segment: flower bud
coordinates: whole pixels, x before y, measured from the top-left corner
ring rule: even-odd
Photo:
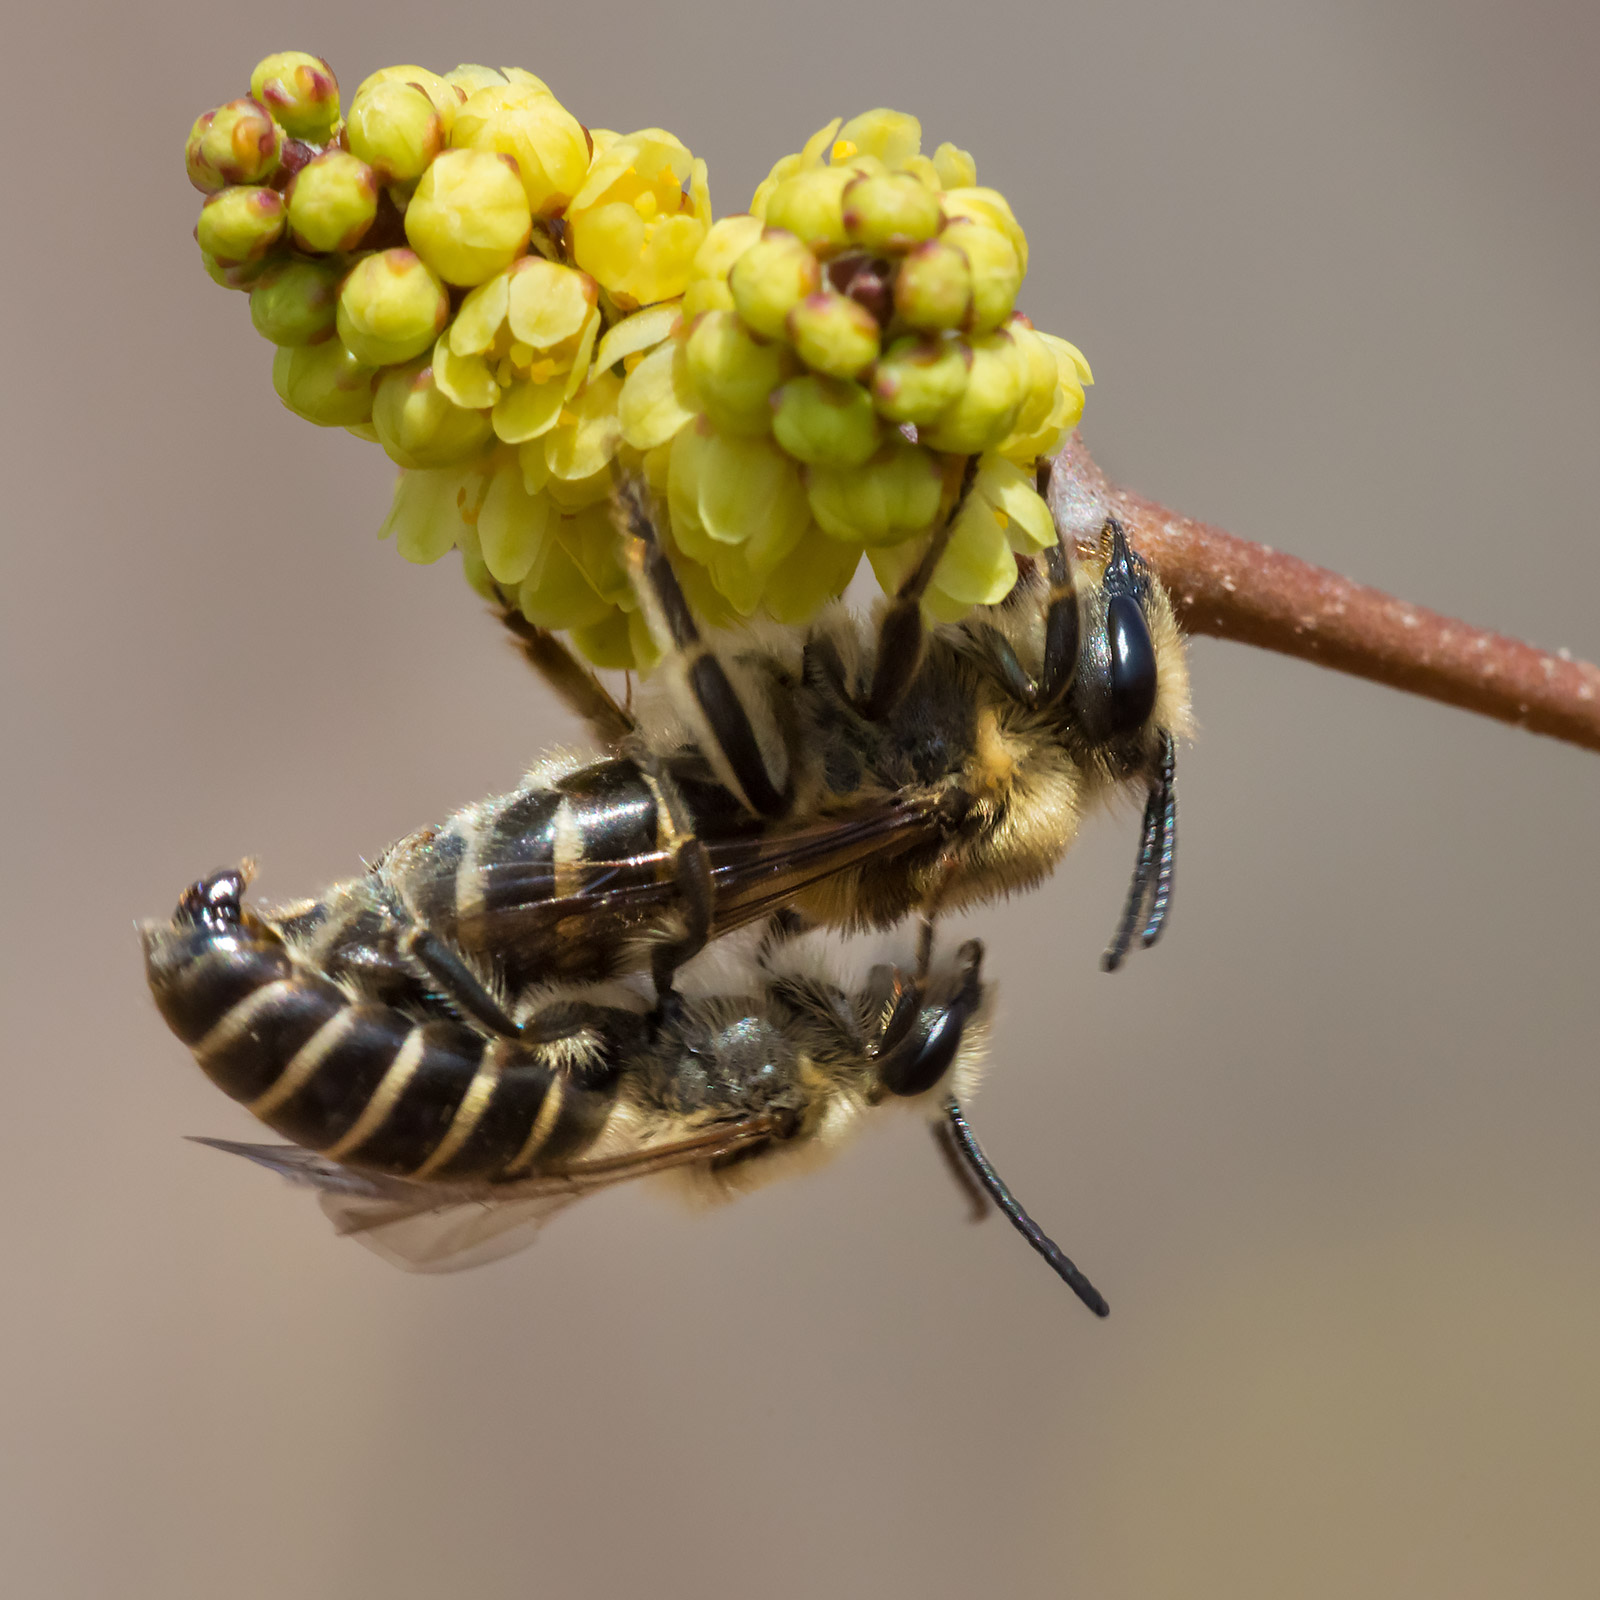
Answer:
[[[410,249],[396,248],[366,256],[351,270],[340,289],[336,322],[341,340],[358,359],[375,367],[406,362],[430,348],[449,319],[449,298],[441,281]]]
[[[1019,434],[1030,435],[1042,427],[1050,415],[1056,399],[1058,383],[1058,370],[1054,354],[1019,314],[1008,330],[1013,341],[1019,373],[1022,399],[1014,427]]]
[[[941,239],[929,240],[906,255],[894,282],[895,309],[908,326],[930,333],[962,327],[972,313],[972,273],[966,256],[957,248]]]
[[[762,234],[763,225],[759,219],[748,215],[736,215],[721,219],[712,225],[693,259],[683,302],[683,313],[687,319],[709,310],[732,309],[735,303],[727,281],[733,265]]]
[[[483,283],[523,253],[531,232],[531,212],[514,164],[500,155],[486,151],[449,149],[440,155],[423,175],[405,214],[406,235],[413,249],[447,283],[467,287]]]
[[[304,251],[319,253],[354,250],[370,227],[377,213],[378,185],[372,170],[355,156],[340,150],[327,150],[310,161],[294,176],[288,191],[288,222],[295,244]]]
[[[938,514],[942,492],[942,474],[937,460],[926,450],[891,437],[871,460],[859,467],[834,468],[817,466],[810,468],[809,499],[812,512],[823,532],[843,542],[871,546],[897,543],[929,527]]]
[[[201,251],[202,266],[210,278],[220,286],[232,290],[249,291],[272,264],[266,259],[225,265],[209,252]]]
[[[878,356],[880,341],[879,324],[867,309],[850,297],[829,290],[810,295],[792,309],[786,321],[786,330],[799,355],[812,369],[833,377],[850,378],[862,373]]]
[[[421,90],[431,103],[440,120],[444,138],[448,140],[455,117],[464,97],[456,86],[437,73],[415,65],[398,65],[380,69],[369,75],[356,90],[356,100],[383,83],[397,82],[411,85]]]
[[[1014,346],[1008,333],[990,333],[970,341],[971,361],[966,383],[958,400],[928,430],[919,429],[919,441],[932,449],[959,454],[974,454],[994,448],[1011,432],[1023,398],[1022,384]]]
[[[284,404],[302,418],[322,426],[348,426],[369,421],[372,414],[374,368],[358,361],[338,340],[329,339],[317,345],[278,348],[273,365],[273,386]]]
[[[996,190],[983,187],[966,187],[946,190],[941,199],[942,209],[948,221],[968,220],[982,224],[1004,235],[1015,250],[1020,270],[1025,277],[1029,259],[1027,238],[1005,197]]]
[[[386,372],[379,381],[372,408],[372,422],[384,451],[399,465],[410,468],[437,468],[461,464],[479,455],[494,437],[488,414],[459,407],[442,394],[434,382],[432,368],[424,361]]]
[[[578,192],[590,166],[590,146],[581,124],[548,90],[515,85],[485,87],[474,92],[457,113],[449,142],[455,147],[497,152],[514,158],[533,215],[552,216],[561,212]]]
[[[326,263],[291,260],[270,263],[251,290],[250,315],[258,333],[280,347],[309,345],[327,337],[334,330],[339,291],[339,273]]]
[[[785,375],[787,353],[781,345],[758,341],[734,312],[714,310],[698,320],[683,347],[688,374],[707,416],[720,430],[749,437],[766,433],[771,425],[770,395]]]
[[[317,142],[326,140],[339,118],[339,94],[337,80],[324,59],[301,52],[280,52],[262,59],[251,74],[251,94],[291,136]]]
[[[346,126],[346,137],[351,153],[370,166],[380,184],[409,181],[420,177],[444,145],[442,122],[427,95],[415,85],[390,79],[359,90],[351,105]]]
[[[768,230],[735,261],[727,279],[739,314],[754,332],[765,338],[783,338],[785,318],[797,303],[817,290],[822,274],[817,259],[795,235],[781,230]]]
[[[920,429],[932,424],[959,399],[967,384],[969,354],[960,343],[907,337],[895,341],[879,360],[873,373],[871,391],[878,413],[894,423],[912,423]]]
[[[851,239],[873,252],[903,252],[935,236],[942,221],[938,197],[915,177],[907,173],[891,172],[882,175],[858,177],[846,186],[843,196],[843,222]]]
[[[874,454],[880,443],[881,429],[869,394],[857,383],[809,374],[785,382],[772,396],[772,430],[777,443],[791,455],[808,464],[841,467],[859,466]]]
[[[962,220],[952,223],[942,237],[942,242],[961,250],[970,266],[972,283],[972,304],[968,326],[971,332],[984,333],[998,327],[1011,315],[1023,275],[1015,248],[1005,234],[983,223]]]
[[[848,242],[844,212],[843,192],[854,176],[846,168],[816,167],[798,173],[782,181],[768,199],[765,220],[768,226],[783,229],[795,235],[814,253],[824,257],[845,248]]]
[[[283,234],[285,210],[282,198],[273,190],[261,187],[232,187],[214,194],[204,203],[196,229],[196,237],[203,252],[214,257],[221,266],[233,266],[260,259]]]
[[[947,190],[969,187],[976,184],[976,167],[972,155],[947,141],[937,148],[932,159],[942,189]]]
[[[918,119],[909,114],[878,107],[852,118],[839,129],[838,141],[849,148],[849,155],[874,158],[886,167],[896,167],[917,154],[920,149],[921,128]]]
[[[277,168],[284,140],[282,131],[261,105],[253,99],[243,97],[202,115],[193,125],[185,149],[186,168],[192,183],[204,193],[213,193],[228,184],[261,185]]]

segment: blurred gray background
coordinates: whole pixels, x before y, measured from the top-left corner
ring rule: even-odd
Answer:
[[[710,161],[717,210],[740,210],[769,164],[832,114],[890,103],[972,150],[1032,236],[1026,308],[1095,364],[1085,436],[1112,474],[1167,503],[1454,613],[1592,656],[1600,649],[1600,297],[1600,11],[1564,3],[889,4],[277,5],[264,12],[54,0],[9,24],[5,382],[5,1066],[0,1088],[0,1589],[16,1597],[709,1596],[1574,1597],[1600,1592],[1600,1120],[1596,757],[1307,667],[1205,640],[1193,651],[1200,740],[1183,758],[1179,895],[1168,941],[1113,979],[1096,971],[1134,853],[1134,818],[1100,818],[1046,889],[973,917],[1006,988],[994,1067],[973,1119],[1003,1171],[1110,1295],[1113,1317],[1097,1325],[998,1220],[973,1228],[920,1131],[895,1118],[825,1170],[700,1217],[643,1188],[606,1194],[559,1221],[533,1252],[459,1279],[411,1280],[329,1233],[310,1200],[179,1135],[251,1136],[252,1122],[204,1080],[147,1003],[133,929],[204,869],[254,853],[268,898],[310,892],[411,828],[500,786],[570,728],[520,670],[454,572],[410,569],[373,540],[391,478],[377,450],[284,413],[244,302],[202,276],[179,146],[194,114],[243,90],[256,57],[289,46],[327,54],[347,91],[379,64],[521,63],[594,126],[667,125]]]

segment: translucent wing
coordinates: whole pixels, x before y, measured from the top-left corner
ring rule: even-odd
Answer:
[[[650,1145],[623,1154],[571,1164],[554,1173],[508,1185],[448,1186],[360,1172],[296,1146],[250,1144],[207,1137],[194,1141],[247,1158],[317,1192],[320,1205],[339,1234],[350,1237],[404,1270],[422,1273],[452,1272],[488,1263],[524,1249],[551,1218],[588,1193],[660,1171],[719,1160],[769,1140],[775,1123],[767,1116],[716,1124],[684,1139]]]

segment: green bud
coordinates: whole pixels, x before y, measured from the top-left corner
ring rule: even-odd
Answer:
[[[792,359],[782,345],[758,341],[734,312],[724,310],[707,313],[697,321],[683,348],[688,374],[706,414],[720,430],[750,437],[768,432],[771,425],[770,394],[792,367]]]
[[[807,374],[784,383],[773,395],[772,431],[778,443],[790,455],[810,465],[858,467],[873,455],[880,442],[881,430],[870,396],[858,383]]]
[[[938,197],[911,173],[890,173],[858,177],[846,186],[843,196],[843,222],[851,239],[874,253],[906,251],[936,235],[942,222]]]
[[[277,346],[303,346],[326,338],[334,328],[339,286],[339,273],[324,263],[290,260],[270,263],[252,288],[250,307],[252,321],[257,331]]]
[[[440,279],[410,249],[396,248],[363,257],[349,273],[339,292],[337,323],[340,339],[359,360],[378,367],[406,362],[430,348],[449,319],[449,297]]]
[[[880,341],[880,326],[869,311],[852,298],[830,290],[808,296],[791,310],[785,324],[788,335],[804,362],[814,370],[832,376],[851,379],[864,371],[878,357]]]
[[[251,74],[251,94],[291,136],[315,142],[323,142],[333,130],[339,118],[339,94],[337,81],[326,60],[303,52],[280,52],[262,59]]]
[[[492,423],[487,413],[468,410],[449,400],[434,384],[431,365],[421,361],[385,373],[379,381],[372,409],[372,422],[382,447],[397,464],[410,468],[439,468],[461,464],[479,455],[493,439]]]
[[[1011,315],[1024,274],[1014,244],[998,229],[977,221],[957,220],[946,229],[941,242],[960,249],[967,259],[971,271],[973,299],[968,329],[976,333],[984,333],[998,327]]]
[[[469,288],[485,282],[521,255],[532,231],[531,209],[513,161],[495,152],[452,148],[444,152],[426,169],[405,212],[405,229],[410,246],[447,283]]]
[[[185,149],[186,168],[191,182],[204,193],[214,193],[229,184],[255,185],[264,182],[277,168],[282,150],[283,132],[258,102],[243,97],[202,115],[193,125]]]
[[[976,183],[976,167],[972,155],[947,141],[937,148],[932,159],[939,179],[940,188],[947,190],[969,187]]]
[[[381,184],[418,179],[443,147],[445,137],[442,122],[429,97],[420,87],[394,79],[363,86],[351,104],[345,134],[351,153],[368,164]]]
[[[919,430],[919,440],[932,449],[961,454],[976,454],[996,447],[1011,432],[1023,399],[1022,365],[1008,333],[990,333],[970,341],[971,361],[967,382],[958,400],[928,431]]]
[[[295,244],[302,250],[319,253],[353,250],[369,229],[377,212],[378,185],[372,170],[352,153],[331,149],[315,157],[295,175],[288,189],[288,222]]]
[[[336,338],[315,345],[278,348],[273,363],[273,386],[284,404],[302,418],[322,426],[349,426],[369,421],[372,414],[374,368],[359,362]]]
[[[848,242],[843,211],[843,194],[853,175],[847,168],[817,167],[800,172],[778,184],[768,200],[765,220],[769,226],[783,229],[795,235],[814,253],[825,257],[845,248]]]
[[[201,258],[204,269],[214,282],[227,289],[249,291],[272,264],[265,259],[226,266],[210,253],[201,251]]]
[[[194,233],[203,252],[213,257],[224,267],[260,259],[284,233],[285,211],[282,196],[265,187],[233,187],[212,195],[204,204]]]
[[[770,228],[735,260],[728,279],[738,313],[756,334],[771,339],[783,337],[787,314],[800,301],[817,290],[822,273],[815,255],[792,233]]]
[[[381,83],[400,82],[415,86],[425,94],[440,118],[444,136],[448,140],[456,112],[465,96],[442,76],[427,69],[413,65],[397,65],[380,69],[371,74],[357,87],[356,100]]]
[[[808,494],[813,515],[825,533],[846,543],[872,546],[898,543],[929,527],[939,512],[943,479],[938,462],[928,451],[892,436],[871,460],[862,466],[837,468],[817,466],[810,468]]]
[[[914,423],[919,429],[933,423],[960,398],[968,381],[969,352],[957,342],[905,337],[895,341],[878,361],[872,377],[872,396],[878,412],[893,423]]]
[[[963,327],[972,312],[972,274],[966,255],[941,239],[926,241],[904,257],[894,283],[894,308],[905,323],[923,332],[936,332]]]

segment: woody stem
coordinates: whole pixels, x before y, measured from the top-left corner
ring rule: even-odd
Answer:
[[[1132,544],[1163,578],[1183,630],[1259,646],[1459,707],[1600,752],[1600,665],[1550,652],[1414,605],[1268,547],[1240,539],[1108,483],[1076,434],[1056,457],[1050,499],[1064,526],[1087,530],[1097,508],[1121,519]]]

